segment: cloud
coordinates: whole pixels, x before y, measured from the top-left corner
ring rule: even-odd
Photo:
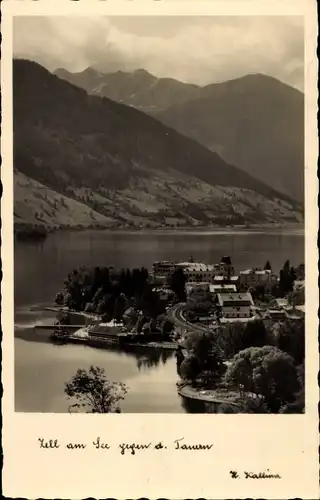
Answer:
[[[304,52],[303,19],[297,16],[277,16],[259,17],[255,16],[173,17],[54,17],[16,17],[14,23],[14,56],[34,59],[51,70],[61,66],[71,71],[80,71],[89,66],[93,66],[101,71],[110,72],[119,70],[128,71],[143,68],[160,77],[169,77],[202,85],[238,77],[248,73],[263,73],[268,74],[298,88],[303,89],[304,70]]]

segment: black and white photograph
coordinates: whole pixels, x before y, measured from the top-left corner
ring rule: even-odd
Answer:
[[[169,16],[74,16],[58,13],[50,16],[14,16],[12,27],[13,174],[14,204],[14,412],[33,413],[230,414],[303,414],[305,410],[305,94],[304,17],[295,15]]]

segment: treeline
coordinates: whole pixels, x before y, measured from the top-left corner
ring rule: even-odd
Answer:
[[[55,301],[58,305],[67,307],[71,310],[80,311],[84,311],[101,315],[106,319],[112,319],[121,320],[126,310],[131,307],[141,310],[146,317],[155,318],[165,311],[165,303],[160,299],[159,294],[153,291],[153,287],[149,280],[148,270],[144,267],[140,268],[128,269],[116,269],[112,267],[88,267],[82,266],[70,272],[64,283],[64,288],[56,296]]]
[[[48,231],[44,225],[35,225],[15,224],[14,227],[14,234],[16,239],[19,240],[34,240],[34,241],[47,239],[46,238],[48,234]]]
[[[251,347],[262,347],[266,345],[271,345],[277,347],[291,356],[294,360],[294,364],[299,365],[304,362],[305,354],[305,323],[304,318],[291,320],[287,319],[275,323],[270,326],[266,326],[262,320],[258,319],[249,321],[245,323],[240,322],[232,322],[220,327],[215,335],[215,342],[219,347],[223,353],[224,359],[230,359],[241,351]]]

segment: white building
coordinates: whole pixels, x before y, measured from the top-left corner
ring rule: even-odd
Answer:
[[[249,269],[244,271],[240,271],[239,281],[239,285],[241,290],[246,290],[251,287],[254,287],[259,285],[265,287],[267,291],[271,291],[272,287],[277,284],[278,278],[271,270],[263,270],[253,268],[255,269]]]
[[[193,265],[189,262],[178,262],[166,260],[162,261],[156,261],[154,262],[152,267],[153,269],[153,273],[154,277],[161,277],[168,278],[175,270],[180,268],[184,271],[188,266]]]
[[[222,318],[229,319],[234,319],[249,318],[253,315],[251,309],[254,305],[252,297],[250,293],[219,293],[217,296],[220,310]]]
[[[186,277],[186,282],[205,282],[212,283],[213,279],[219,272],[218,265],[208,265],[201,263],[189,263],[188,266],[183,269],[183,271]]]
[[[223,280],[231,280],[234,276],[234,268],[229,257],[222,257],[220,264],[206,264],[199,262],[187,261],[189,262],[159,261],[153,262],[153,277],[163,277],[167,278],[177,269],[182,269],[185,275],[187,283],[200,282],[204,282],[213,283],[214,277],[219,277]]]
[[[175,269],[175,262],[171,261],[155,261],[153,264],[153,272],[154,276],[159,277],[168,277]]]
[[[214,277],[213,282],[214,285],[218,285],[220,286],[226,284],[228,284],[235,285],[237,289],[239,282],[239,277],[237,276],[226,277],[221,275],[218,275]]]

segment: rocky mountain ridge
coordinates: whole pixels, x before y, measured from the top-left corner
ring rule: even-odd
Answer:
[[[302,93],[270,76],[259,74],[252,74],[221,83],[215,83],[202,87],[168,78],[157,78],[143,69],[128,73],[120,71],[109,74],[99,73],[91,67],[82,72],[73,73],[60,69],[55,72],[60,77],[84,89],[90,94],[102,96],[134,107],[151,115],[184,135],[194,139],[219,155],[227,162],[238,166],[246,172],[281,192],[303,202],[304,196],[304,97]]]

